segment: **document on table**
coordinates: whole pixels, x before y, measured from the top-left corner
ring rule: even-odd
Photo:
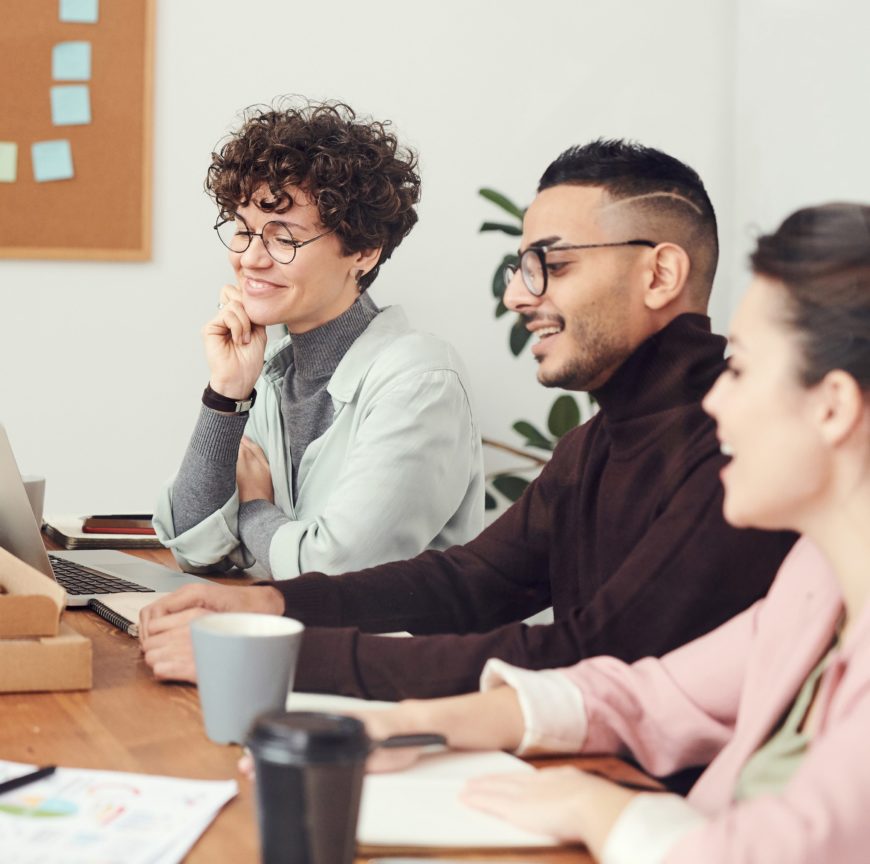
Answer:
[[[379,710],[396,706],[394,702],[367,700],[357,698],[317,693],[289,692],[285,707],[287,711],[312,711],[326,713],[353,713],[361,711]]]
[[[535,768],[516,757],[500,751],[475,752],[443,751],[427,753],[412,767],[403,771],[365,776],[356,840],[368,855],[383,851],[394,855],[397,850],[539,848],[559,845],[554,838],[527,832],[497,818],[468,807],[460,801],[459,793],[469,779],[487,774],[530,772]],[[286,710],[307,710],[342,713],[390,708],[394,703],[308,693],[290,693]]]
[[[224,805],[238,793],[236,781],[203,781],[128,773],[66,768],[58,768],[53,775],[0,796],[0,845],[3,860],[23,864],[163,864],[179,863]],[[0,782],[27,773],[35,766],[0,760]]]
[[[356,841],[370,853],[376,849],[415,850],[440,848],[469,849],[531,848],[558,846],[558,841],[551,837],[528,832],[502,820],[466,806],[458,796],[468,779],[488,774],[534,772],[534,767],[506,753],[493,751],[481,752],[450,751],[425,755],[412,768],[398,772],[367,775],[365,779]]]

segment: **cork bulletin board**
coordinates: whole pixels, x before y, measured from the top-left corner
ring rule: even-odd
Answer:
[[[152,116],[154,0],[0,0],[0,139],[0,258],[148,260],[151,252]]]

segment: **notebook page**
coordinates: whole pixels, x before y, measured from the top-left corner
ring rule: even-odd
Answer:
[[[399,772],[365,775],[356,842],[368,850],[386,847],[393,849],[455,848],[460,849],[553,847],[559,843],[552,838],[527,832],[499,819],[472,809],[460,802],[459,793],[468,779],[486,774],[535,771],[533,767],[516,757],[500,751],[473,752],[442,751],[424,754],[414,766]],[[390,708],[394,703],[323,694],[289,693],[286,710],[307,710],[339,713]]]
[[[424,756],[413,768],[399,772],[367,775],[365,779],[357,836],[358,844],[367,847],[393,847],[405,849],[451,848],[460,849],[553,847],[559,844],[555,839],[525,831],[495,817],[467,807],[458,797],[468,779],[488,774],[530,772],[536,770],[517,758],[502,752],[443,752]]]

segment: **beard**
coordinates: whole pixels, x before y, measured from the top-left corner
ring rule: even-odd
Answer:
[[[601,387],[621,364],[629,357],[633,350],[627,341],[619,322],[601,320],[596,316],[588,316],[583,319],[564,323],[563,329],[558,338],[568,343],[570,356],[556,365],[556,358],[546,357],[539,360],[538,380],[544,387],[556,387],[569,390],[588,391]]]

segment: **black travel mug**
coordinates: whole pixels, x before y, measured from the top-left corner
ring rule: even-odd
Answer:
[[[315,712],[276,712],[260,716],[253,724],[246,742],[254,758],[262,864],[351,864],[354,858],[356,830],[365,764],[371,745],[362,722],[354,717]]]

